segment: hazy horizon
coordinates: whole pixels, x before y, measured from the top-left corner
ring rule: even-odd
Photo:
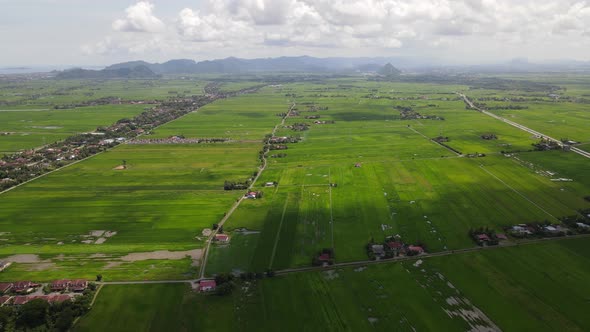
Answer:
[[[241,58],[261,58],[285,56],[342,57],[413,57],[436,60],[440,64],[463,65],[500,63],[515,58],[526,58],[533,62],[565,59],[590,61],[590,1],[546,1],[470,0],[457,1],[427,0],[412,3],[394,0],[331,1],[289,0],[212,0],[190,1],[186,0],[118,1],[110,0],[98,2],[65,0],[21,1],[0,0],[3,9],[0,15],[0,25],[3,31],[0,40],[5,47],[0,62],[0,67],[29,66],[104,66],[114,63],[135,60],[162,62],[172,59],[212,60],[233,56]]]

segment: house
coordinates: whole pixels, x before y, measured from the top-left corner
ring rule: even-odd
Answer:
[[[265,185],[265,187],[274,187],[275,185],[275,183],[273,182],[266,182]]]
[[[476,239],[480,242],[486,242],[490,241],[490,239],[487,234],[478,234],[477,236],[476,234]]]
[[[88,282],[87,280],[79,279],[77,280],[73,280],[68,283],[68,287],[70,291],[79,292],[84,291],[88,286]]]
[[[590,228],[590,225],[579,222],[577,222],[576,225],[580,228]]]
[[[199,283],[199,285],[198,290],[201,292],[205,292],[214,291],[216,288],[216,281],[214,280],[201,280]]]
[[[0,296],[0,306],[3,306],[8,303],[11,298],[10,296]]]
[[[12,304],[18,306],[18,305],[22,305],[30,301],[31,299],[30,297],[24,296],[16,296],[12,298]]]
[[[21,281],[13,283],[13,290],[18,293],[29,293],[31,292],[40,285],[32,282],[30,281]]]
[[[420,246],[417,246],[411,245],[407,248],[409,252],[417,252],[415,253],[420,254],[424,253],[424,249]]]
[[[71,297],[68,295],[64,294],[60,294],[58,295],[51,295],[46,297],[46,299],[49,303],[53,304],[54,303],[60,303],[69,300],[71,300]]]
[[[330,259],[330,254],[328,253],[323,253],[318,256],[318,260],[322,262],[326,262],[330,261],[331,257]]]
[[[382,245],[372,245],[371,249],[373,253],[377,257],[381,257],[385,255],[384,246]]]
[[[226,234],[216,234],[215,236],[215,240],[221,242],[229,242],[229,236]]]
[[[496,236],[497,239],[500,240],[508,240],[508,238],[505,234],[501,233],[497,233]]]
[[[360,163],[355,163],[355,166],[353,167],[359,168],[363,165]]]
[[[392,242],[387,242],[387,245],[390,249],[395,250],[399,250],[403,247],[403,243],[402,243],[398,241],[390,241]]]
[[[245,196],[246,198],[251,199],[256,199],[258,194],[257,192],[251,191],[253,192],[248,192]]]
[[[525,235],[530,235],[532,234],[531,230],[530,230],[525,226],[520,225],[516,225],[511,228],[511,232],[514,234]]]
[[[51,283],[50,287],[52,291],[64,291],[68,288],[70,280],[56,280]]]
[[[13,283],[0,283],[0,293],[5,293],[9,291],[13,286]]]

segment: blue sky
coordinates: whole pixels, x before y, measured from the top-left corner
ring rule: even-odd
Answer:
[[[584,0],[354,0],[163,0],[141,1],[117,0],[0,0],[0,42],[2,46],[0,66],[33,65],[101,65],[130,60],[164,61],[174,58],[188,58],[198,60],[235,56],[250,58],[288,55],[337,56],[393,56],[398,55],[440,59],[447,62],[468,64],[496,62],[521,57],[532,59],[563,59],[590,60],[590,1]]]

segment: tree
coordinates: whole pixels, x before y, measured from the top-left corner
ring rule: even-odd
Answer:
[[[99,273],[96,277],[96,281],[100,282],[102,279],[102,275],[100,274]]]
[[[60,331],[68,331],[72,324],[74,320],[74,314],[71,308],[70,307],[66,307],[65,309],[60,312],[57,316],[55,323],[55,328]]]
[[[42,299],[35,299],[30,301],[25,304],[20,308],[19,313],[17,320],[17,326],[23,328],[32,328],[37,327],[46,323],[47,313],[49,306],[48,302]]]
[[[0,332],[6,331],[12,315],[13,315],[13,309],[10,307],[1,307],[0,310]]]
[[[234,286],[233,282],[226,282],[216,287],[216,294],[219,295],[223,296],[224,295],[230,295],[234,288]]]

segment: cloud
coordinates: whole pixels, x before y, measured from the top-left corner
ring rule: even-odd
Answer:
[[[572,0],[317,0],[204,0],[198,8],[179,8],[177,16],[165,22],[154,16],[152,3],[145,1],[138,2],[126,9],[124,18],[115,21],[112,25],[115,32],[99,43],[85,48],[87,52],[107,53],[112,52],[153,52],[160,49],[188,50],[211,54],[221,53],[242,56],[264,52],[268,55],[280,54],[284,50],[312,50],[311,54],[337,54],[339,49],[348,54],[382,55],[407,51],[415,53],[439,52],[443,49],[449,53],[466,54],[484,53],[483,49],[501,49],[507,45],[528,45],[526,49],[538,51],[549,45],[588,41],[590,34],[590,1]],[[120,32],[149,32],[149,34],[133,34]]]
[[[162,31],[164,28],[164,24],[160,19],[153,15],[152,11],[154,7],[154,5],[148,2],[142,1],[131,6],[126,9],[126,18],[116,20],[112,23],[112,27],[115,31],[130,32],[149,32],[153,33]]]

